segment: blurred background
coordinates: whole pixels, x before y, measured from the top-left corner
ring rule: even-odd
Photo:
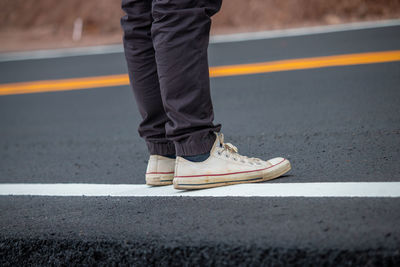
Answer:
[[[66,1],[48,0],[0,0],[0,52],[95,45],[120,43],[122,34],[119,22],[122,15],[120,0],[70,0]],[[400,18],[400,0],[282,0],[225,0],[221,10],[213,19],[212,34],[222,34],[321,25],[336,24],[353,22]]]

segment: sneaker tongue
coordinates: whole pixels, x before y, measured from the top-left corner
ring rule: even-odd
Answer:
[[[222,147],[223,147],[234,153],[238,153],[238,151],[237,147],[230,143],[224,143],[224,135],[221,133],[217,134],[217,135],[219,143],[219,146]]]
[[[224,143],[224,135],[221,133],[218,134],[218,139],[221,145]]]
[[[222,133],[217,133],[218,146],[219,145],[221,147],[223,147],[224,143],[223,140],[224,142],[224,137]]]

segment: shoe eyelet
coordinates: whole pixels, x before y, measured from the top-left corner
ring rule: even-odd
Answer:
[[[219,151],[216,153],[219,155],[223,154]]]
[[[237,161],[237,158],[233,158],[234,161]]]
[[[229,155],[227,154],[224,155],[226,156],[224,157],[229,158]]]

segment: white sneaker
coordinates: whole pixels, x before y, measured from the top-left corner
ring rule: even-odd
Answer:
[[[175,159],[162,156],[158,155],[151,155],[148,162],[146,173],[145,177],[147,185],[155,186],[168,185],[172,184],[172,182],[174,175]]]
[[[174,189],[197,189],[206,188],[243,183],[260,182],[270,180],[278,177],[288,172],[291,168],[290,162],[286,159],[280,157],[271,159],[266,161],[256,158],[251,158],[244,156],[238,154],[238,149],[233,145],[229,143],[223,143],[224,139],[223,134],[216,133],[217,137],[215,142],[210,152],[210,157],[202,162],[192,162],[180,157],[176,157],[175,170],[175,175],[173,181]]]

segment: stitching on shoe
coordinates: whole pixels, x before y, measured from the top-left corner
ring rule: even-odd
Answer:
[[[148,172],[145,174],[172,174],[175,172]]]

